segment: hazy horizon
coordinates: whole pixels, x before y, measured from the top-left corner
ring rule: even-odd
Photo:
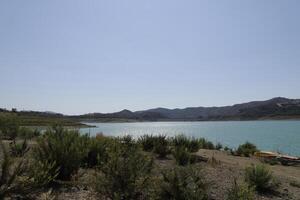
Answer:
[[[13,107],[9,108],[1,107],[0,108],[5,109],[10,111],[13,109],[17,109],[17,111],[29,111],[46,112],[50,112],[62,114],[67,115],[77,115],[93,113],[101,113],[105,114],[119,112],[124,110],[128,110],[134,112],[160,108],[173,109],[181,109],[197,107],[217,107],[232,106],[237,104],[250,103],[248,102],[259,101],[264,101],[269,100],[275,98],[286,98],[288,97],[272,97],[274,98],[266,99],[256,100],[243,102],[239,102],[226,105],[209,105],[205,106],[201,105],[196,106],[178,107],[170,108],[172,107],[164,107],[160,106],[158,107],[146,108],[138,110],[131,110],[127,108],[122,108],[124,109],[108,112],[95,111],[83,113],[65,113],[57,111],[51,110],[42,110],[24,109],[20,109],[17,107]],[[289,99],[298,99],[300,98],[287,98]]]
[[[123,1],[77,1],[73,0],[59,1],[16,1],[2,0],[0,6],[0,108],[24,110],[51,111],[67,114],[79,114],[95,112],[109,113],[127,109],[134,111],[159,107],[178,108],[206,106],[224,106],[259,100],[265,100],[275,97],[299,98],[300,78],[300,26],[299,17],[300,1],[258,0],[240,1],[236,0],[218,1],[198,1],[194,0],[186,1],[171,0],[163,1],[141,1],[137,0]]]

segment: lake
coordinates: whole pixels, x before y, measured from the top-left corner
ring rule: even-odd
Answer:
[[[259,149],[263,150],[276,151],[292,155],[300,156],[300,120],[284,120],[282,121],[244,121],[192,122],[146,122],[124,123],[85,123],[90,125],[97,126],[94,128],[84,128],[80,129],[80,133],[88,133],[92,136],[101,132],[105,135],[113,136],[130,135],[136,138],[141,135],[147,134],[151,134],[155,135],[160,134],[165,134],[169,136],[173,136],[179,134],[184,134],[188,136],[199,137],[203,137],[215,143],[219,142],[231,148],[235,148],[239,145],[247,141],[251,142],[257,145]]]

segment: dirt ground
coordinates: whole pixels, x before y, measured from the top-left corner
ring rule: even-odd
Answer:
[[[213,180],[212,190],[213,198],[217,200],[222,200],[227,190],[231,185],[235,177],[242,182],[244,175],[244,169],[252,164],[257,164],[262,162],[254,157],[251,158],[234,156],[230,155],[226,152],[219,151],[213,150],[201,150],[196,154],[209,158],[215,157],[214,158],[221,163],[219,165],[213,166],[207,163],[203,164],[208,179]],[[270,169],[272,170],[275,177],[280,181],[281,185],[278,190],[278,194],[270,195],[257,195],[255,199],[261,200],[265,199],[266,200],[272,199],[276,200],[283,199],[300,200],[300,188],[294,187],[289,184],[293,181],[300,181],[300,166],[296,167],[295,166],[269,165]]]
[[[226,152],[213,150],[200,150],[197,155],[208,158],[211,161],[213,156],[216,162],[202,162],[198,163],[203,169],[206,178],[210,183],[210,198],[213,200],[221,200],[225,199],[226,193],[229,188],[232,184],[235,177],[239,181],[243,181],[245,167],[249,166],[252,164],[262,163],[258,159],[254,158],[239,157],[230,155]],[[256,200],[300,200],[300,188],[289,185],[293,180],[300,182],[300,167],[276,165],[272,166],[270,164],[270,169],[273,171],[274,175],[281,183],[278,193],[266,195],[256,194]],[[69,200],[73,199],[84,200],[82,199],[93,200],[98,199],[96,193],[90,188],[85,186],[83,187],[77,187],[61,188],[53,193],[57,198],[59,200]],[[176,162],[172,159],[167,159],[163,160],[156,160],[155,162],[158,167],[166,168],[174,166]],[[85,178],[82,182],[86,181],[93,176],[93,172],[91,171],[85,173]]]

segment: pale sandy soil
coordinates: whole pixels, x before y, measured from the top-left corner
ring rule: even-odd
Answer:
[[[215,198],[219,200],[223,199],[227,189],[229,188],[235,177],[240,181],[243,181],[244,177],[244,169],[252,164],[257,164],[262,162],[254,157],[250,158],[234,156],[230,155],[226,152],[211,150],[200,150],[197,154],[205,157],[210,158],[214,157],[218,161],[220,161],[220,164],[215,166],[209,166],[209,164],[204,164],[204,169],[208,178],[214,181],[212,192],[214,194]],[[300,188],[294,187],[290,185],[290,181],[300,181],[300,167],[291,166],[273,165],[275,166],[268,165],[273,172],[274,176],[280,181],[281,185],[278,190],[278,194],[274,195],[257,195],[256,198],[269,200],[270,199],[291,199],[300,200]]]
[[[261,162],[258,159],[233,156],[225,152],[213,150],[201,150],[195,154],[211,159],[213,157],[217,160],[217,164],[213,164],[210,162],[204,162],[198,163],[203,169],[204,174],[206,178],[210,183],[210,194],[212,200],[225,200],[226,192],[233,182],[234,178],[237,178],[239,182],[242,182],[244,178],[244,168],[253,164],[257,164]],[[256,194],[256,200],[300,200],[300,188],[294,187],[289,184],[292,180],[300,181],[300,167],[285,166],[277,165],[273,166],[269,165],[275,176],[280,182],[281,184],[277,194]],[[55,192],[58,200],[67,200],[76,199],[81,200],[86,199],[90,200],[101,199],[93,190],[91,187],[79,186],[80,187],[61,188]],[[175,164],[174,159],[166,159],[164,160],[156,160],[155,162],[158,168],[172,168]],[[87,182],[94,177],[92,169],[87,172],[86,171],[82,182]]]

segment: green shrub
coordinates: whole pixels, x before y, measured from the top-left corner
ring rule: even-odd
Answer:
[[[211,149],[211,150],[215,149],[215,147],[213,143],[209,141],[206,142],[204,147],[206,148],[204,149]]]
[[[27,140],[25,139],[21,142],[16,142],[14,139],[10,144],[10,151],[12,156],[17,157],[21,157],[25,155],[29,150],[28,143],[27,145]]]
[[[173,151],[173,155],[175,159],[177,164],[182,166],[186,165],[190,163],[191,156],[188,150],[183,146],[179,146],[174,148],[176,149]]]
[[[189,142],[188,150],[191,152],[197,152],[200,148],[200,144],[198,139],[192,138],[191,138]]]
[[[43,162],[35,160],[31,160],[32,164],[30,165],[30,169],[29,174],[33,181],[36,186],[42,187],[47,186],[53,182],[59,173],[59,168],[56,167],[56,163],[55,162],[51,163]]]
[[[252,187],[253,187],[259,192],[273,191],[277,189],[279,185],[279,184],[274,178],[272,173],[266,165],[260,164],[258,165],[253,165],[245,169],[245,181]]]
[[[245,143],[241,145],[240,144],[236,152],[236,155],[249,157],[249,156],[254,154],[254,153],[258,151],[257,147],[253,144],[249,142],[247,142]]]
[[[25,164],[24,160],[21,160],[17,162],[16,160],[11,158],[8,153],[2,142],[0,143],[1,153],[1,157],[0,184],[0,199],[4,199],[6,197],[10,197],[17,194],[20,195],[25,195],[27,192],[28,188],[24,187],[24,183],[20,181],[20,177],[23,176],[27,169],[27,167]]]
[[[199,141],[200,149],[215,149],[214,144],[212,142],[208,141],[204,138],[199,138],[198,141]]]
[[[178,147],[182,146],[186,148],[189,152],[196,152],[200,149],[200,145],[201,145],[198,139],[191,137],[193,138],[188,138],[187,136],[183,135],[177,135],[172,139],[172,143],[176,149],[176,147]]]
[[[188,139],[185,135],[181,134],[180,135],[176,135],[176,136],[172,138],[172,143],[176,149],[177,146],[178,147],[188,147],[189,145],[189,137]]]
[[[89,139],[88,152],[85,158],[84,157],[84,161],[88,167],[93,167],[99,165],[101,165],[106,162],[108,158],[108,154],[107,150],[112,142],[113,139],[107,137],[101,136],[103,137],[96,137]]]
[[[224,151],[230,151],[230,148],[226,146],[224,147]]]
[[[18,199],[28,197],[33,194],[39,189],[45,185],[46,181],[45,176],[39,176],[42,171],[41,169],[37,170],[33,170],[36,166],[35,164],[29,165],[27,161],[24,156],[20,158],[15,158],[11,157],[6,148],[0,140],[0,151],[1,149],[0,155],[1,159],[0,160],[0,199],[4,199],[9,196],[10,198],[15,197]],[[50,178],[47,176],[48,180]],[[38,177],[38,180],[35,178]]]
[[[76,173],[80,166],[83,160],[87,153],[88,140],[88,136],[81,136],[78,131],[64,129],[60,126],[55,126],[51,129],[47,130],[43,136],[37,140],[37,145],[34,149],[34,157],[37,161],[48,164],[51,163],[55,163],[55,168],[59,168],[59,172],[57,178],[59,180],[70,180],[72,174]]]
[[[169,144],[169,143],[165,135],[157,135],[159,136],[155,136],[155,142],[154,149],[154,153],[158,154],[159,159],[160,158],[164,158],[170,153]]]
[[[208,199],[208,192],[207,194],[208,184],[202,174],[200,169],[193,167],[177,167],[166,171],[162,173],[163,179],[161,185],[161,190],[158,195],[160,199],[187,200],[185,199],[194,200],[204,200]]]
[[[290,182],[290,185],[294,187],[300,188],[300,182],[295,180],[294,180]]]
[[[217,143],[215,147],[216,150],[221,150],[223,147],[221,143]]]
[[[18,136],[19,128],[20,130],[19,121],[15,118],[17,117],[11,116],[0,116],[0,129],[1,137],[7,139],[13,140]]]
[[[39,129],[34,129],[34,130],[30,128],[24,127],[20,127],[19,131],[18,132],[18,137],[25,139],[31,139],[35,137],[38,137],[40,134],[41,133],[37,130]]]
[[[109,150],[108,159],[104,165],[100,167],[96,182],[96,191],[102,195],[101,197],[106,197],[103,199],[118,199],[147,199],[148,189],[151,183],[149,183],[151,171],[153,167],[153,160],[143,154],[139,149],[134,146],[122,145],[118,141],[114,141]]]
[[[156,137],[152,135],[146,135],[148,134],[141,136],[138,138],[138,142],[142,147],[144,151],[150,152],[154,149],[156,138]]]
[[[245,184],[238,184],[235,179],[234,182],[234,184],[232,186],[227,192],[227,196],[226,200],[254,200],[254,192],[253,188],[252,188]]]
[[[209,141],[208,142],[205,138],[201,138],[197,139],[192,137],[190,138],[186,137],[188,136],[182,135],[178,135],[173,138],[172,139],[172,143],[175,148],[179,146],[183,146],[186,147],[189,152],[196,152],[200,149],[215,149],[215,147],[213,143]],[[221,147],[222,149],[222,146]]]
[[[124,135],[126,136],[118,137],[117,140],[123,145],[121,146],[129,147],[129,148],[133,147],[137,148],[138,146],[136,142],[132,136],[130,135]]]

